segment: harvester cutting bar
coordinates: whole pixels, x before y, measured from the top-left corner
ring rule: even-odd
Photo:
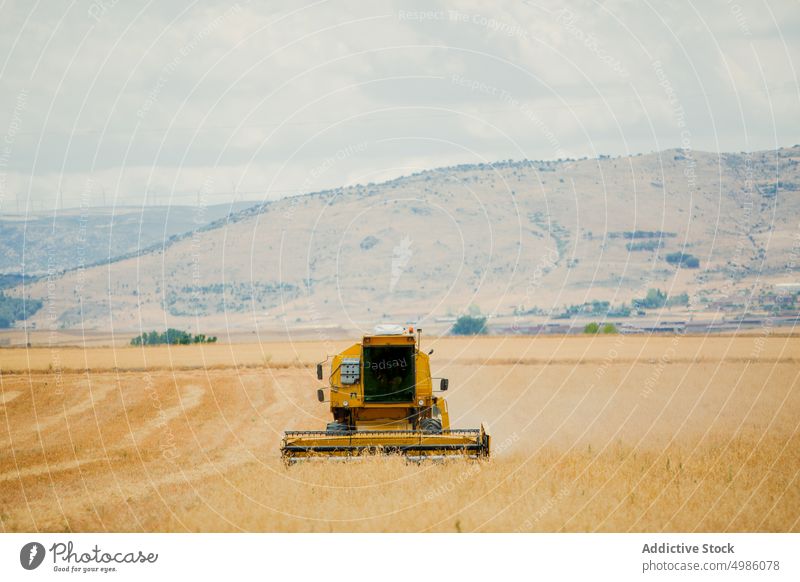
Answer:
[[[488,456],[490,447],[489,437],[484,428],[478,429],[461,429],[445,430],[439,433],[431,433],[413,430],[376,431],[372,430],[331,432],[325,431],[286,431],[281,447],[282,457],[288,461],[311,457],[350,457],[377,454],[396,454],[412,457],[446,457],[479,458]]]

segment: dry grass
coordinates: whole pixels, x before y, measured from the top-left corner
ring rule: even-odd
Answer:
[[[352,463],[311,462],[287,468],[278,460],[277,447],[283,429],[323,426],[327,412],[315,399],[316,380],[308,364],[324,357],[325,347],[319,344],[224,346],[137,350],[62,350],[55,360],[51,350],[0,350],[0,522],[4,531],[230,531],[800,531],[800,371],[798,338],[626,338],[593,338],[442,340],[435,345],[434,372],[451,378],[450,406],[459,427],[490,421],[496,453],[492,461],[414,465],[398,459],[369,459]]]

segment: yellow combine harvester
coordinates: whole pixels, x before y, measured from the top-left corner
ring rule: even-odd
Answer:
[[[415,339],[413,327],[406,329],[400,326],[378,326],[375,334],[364,336],[362,340],[333,357],[329,379],[330,407],[333,419],[324,431],[286,431],[281,446],[282,457],[288,462],[311,457],[350,457],[368,454],[401,454],[415,459],[453,457],[479,458],[488,457],[490,452],[490,437],[483,425],[478,429],[451,429],[446,400],[434,394],[428,355],[419,350],[419,335]],[[439,393],[448,390],[448,379],[441,378]],[[318,389],[319,402],[326,402],[324,389]],[[317,364],[317,378],[323,380],[323,366]]]

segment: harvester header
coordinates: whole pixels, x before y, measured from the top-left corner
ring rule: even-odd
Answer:
[[[332,358],[327,390],[322,388],[318,390],[319,402],[329,402],[332,419],[323,430],[287,431],[281,444],[281,455],[288,461],[311,457],[348,457],[369,454],[400,454],[419,459],[429,457],[456,457],[481,458],[490,456],[490,438],[484,426],[476,429],[451,429],[446,399],[436,394],[448,390],[448,379],[439,377],[438,390],[434,390],[428,354],[419,350],[421,329],[415,338],[413,327],[389,326],[384,325]],[[324,376],[323,364],[317,364],[317,376],[321,381]]]

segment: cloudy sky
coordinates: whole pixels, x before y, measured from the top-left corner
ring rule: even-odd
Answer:
[[[646,152],[678,147],[715,151],[772,150],[800,142],[800,96],[797,59],[800,54],[800,5],[795,0],[675,2],[425,1],[344,2],[340,0],[260,2],[49,0],[2,3],[0,15],[0,213],[102,204],[192,204],[200,191],[206,203],[269,199],[346,184],[377,181],[437,166],[512,158],[546,159]]]

